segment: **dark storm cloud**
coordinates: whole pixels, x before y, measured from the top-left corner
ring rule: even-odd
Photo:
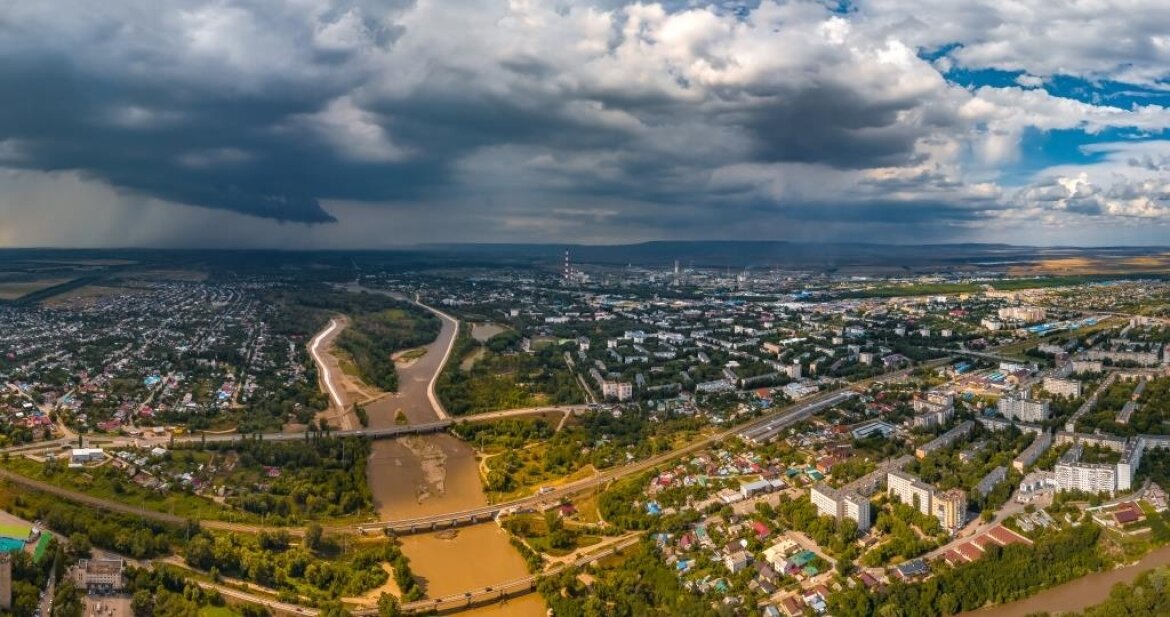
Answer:
[[[863,168],[878,165],[900,165],[910,163],[915,141],[922,135],[919,128],[898,122],[898,113],[918,107],[917,101],[904,100],[875,103],[859,93],[842,86],[819,84],[804,90],[785,94],[775,94],[749,113],[744,126],[759,139],[759,157],[766,161],[819,163],[848,168]]]
[[[664,84],[631,88],[622,61],[613,57],[613,46],[630,37],[617,31],[630,20],[617,5],[603,68],[575,75],[577,58],[556,48],[494,54],[492,40],[483,40],[482,57],[424,56],[418,50],[436,36],[476,37],[474,32],[420,32],[437,24],[397,20],[413,3],[340,2],[308,16],[271,11],[260,1],[221,5],[207,15],[165,5],[157,6],[158,24],[97,24],[70,49],[56,48],[35,15],[0,26],[0,47],[9,50],[0,68],[0,83],[17,95],[0,98],[0,139],[16,142],[20,156],[7,164],[37,170],[75,170],[123,189],[168,201],[229,210],[279,220],[320,223],[332,220],[319,200],[423,202],[436,193],[476,192],[478,185],[458,183],[460,163],[490,148],[523,149],[543,162],[527,171],[537,185],[550,183],[571,194],[653,201],[676,200],[685,195],[697,202],[719,200],[725,190],[702,188],[711,169],[727,163],[795,161],[850,168],[909,163],[921,127],[898,125],[897,114],[916,105],[905,99],[878,101],[843,84],[794,84],[782,79],[703,87],[677,69],[672,58],[652,59],[638,71],[657,71]],[[266,30],[296,50],[291,58],[240,37]],[[505,4],[472,2],[461,8],[487,16],[507,14]],[[125,30],[136,26],[161,28],[164,41],[136,39]],[[393,73],[424,72],[409,88],[393,92]],[[578,18],[587,6],[564,4],[552,12],[567,21]],[[687,131],[695,131],[695,147],[680,148],[670,140]],[[399,53],[397,42],[413,35],[423,43]],[[349,147],[369,137],[365,150]],[[685,3],[674,3],[667,11],[683,11]],[[589,169],[590,156],[606,159]],[[326,116],[332,111],[344,112],[336,121]],[[705,59],[728,70],[729,62]],[[191,60],[204,52],[213,59]]]
[[[67,58],[24,54],[0,62],[0,82],[19,96],[0,97],[0,134],[21,144],[17,166],[45,170],[79,170],[107,181],[116,186],[171,201],[239,211],[273,219],[322,222],[332,220],[316,201],[317,187],[304,176],[329,160],[306,158],[305,148],[299,143],[255,130],[277,117],[313,110],[321,103],[308,93],[276,98],[228,98],[205,96],[190,98],[189,93],[100,81],[77,70]],[[248,161],[194,168],[180,163],[183,156],[197,151],[229,147],[248,155]],[[127,125],[110,116],[121,110],[132,115],[137,108],[143,114],[161,114],[161,118],[126,118]]]

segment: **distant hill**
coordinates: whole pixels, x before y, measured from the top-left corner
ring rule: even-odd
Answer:
[[[618,245],[506,244],[429,244],[416,247],[421,251],[475,256],[481,258],[509,259],[560,260],[567,248],[574,263],[655,265],[660,266],[673,264],[676,259],[684,266],[725,267],[769,267],[825,269],[848,268],[912,269],[957,267],[963,269],[979,268],[998,269],[1013,263],[1027,264],[1043,260],[1070,258],[1132,257],[1164,253],[1168,249],[1157,247],[1036,247],[976,243],[921,245],[891,245],[868,243],[809,243],[782,241],[657,241],[636,244]]]

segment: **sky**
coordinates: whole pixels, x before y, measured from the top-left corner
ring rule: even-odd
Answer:
[[[650,240],[727,239],[911,243],[996,242],[1037,245],[1170,244],[1170,3],[1160,0],[671,0],[659,3],[608,0],[38,0],[0,5],[0,246],[135,247],[387,248],[429,242],[625,243]]]

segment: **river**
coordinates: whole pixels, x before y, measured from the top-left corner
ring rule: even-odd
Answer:
[[[467,509],[486,505],[474,450],[469,445],[448,433],[374,441],[367,475],[380,520],[407,518]],[[411,535],[402,538],[403,553],[411,560],[411,568],[429,597],[438,597],[490,586],[525,577],[528,573],[524,560],[509,541],[507,534],[493,522],[435,533]],[[457,331],[456,324],[444,317],[439,337],[426,347],[426,353],[415,362],[398,368],[399,392],[382,397],[366,406],[371,428],[393,427],[399,411],[412,423],[432,422],[440,417],[428,395],[429,385],[444,363],[446,352]],[[546,611],[543,600],[534,594],[464,613],[478,617],[543,617]],[[350,287],[358,291],[385,292]]]
[[[958,617],[1021,617],[1042,612],[1056,614],[1079,611],[1103,602],[1107,599],[1113,586],[1118,583],[1129,583],[1145,572],[1170,563],[1170,546],[1165,546],[1151,552],[1135,564],[1121,568],[1087,575],[1064,584],[1041,592],[1028,598],[1001,605],[993,606],[962,614]]]

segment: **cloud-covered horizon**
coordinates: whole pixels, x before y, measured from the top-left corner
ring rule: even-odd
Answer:
[[[69,0],[43,0],[0,7],[0,82],[8,93],[0,102],[0,245],[74,243],[93,245],[267,243],[379,246],[419,241],[722,238],[994,239],[1030,228],[1064,243],[1070,238],[1158,240],[1170,201],[1170,34],[1170,7],[1154,0],[1121,0],[1059,5],[1038,0],[959,3],[940,0],[669,2],[506,0],[112,0],[96,5]]]

